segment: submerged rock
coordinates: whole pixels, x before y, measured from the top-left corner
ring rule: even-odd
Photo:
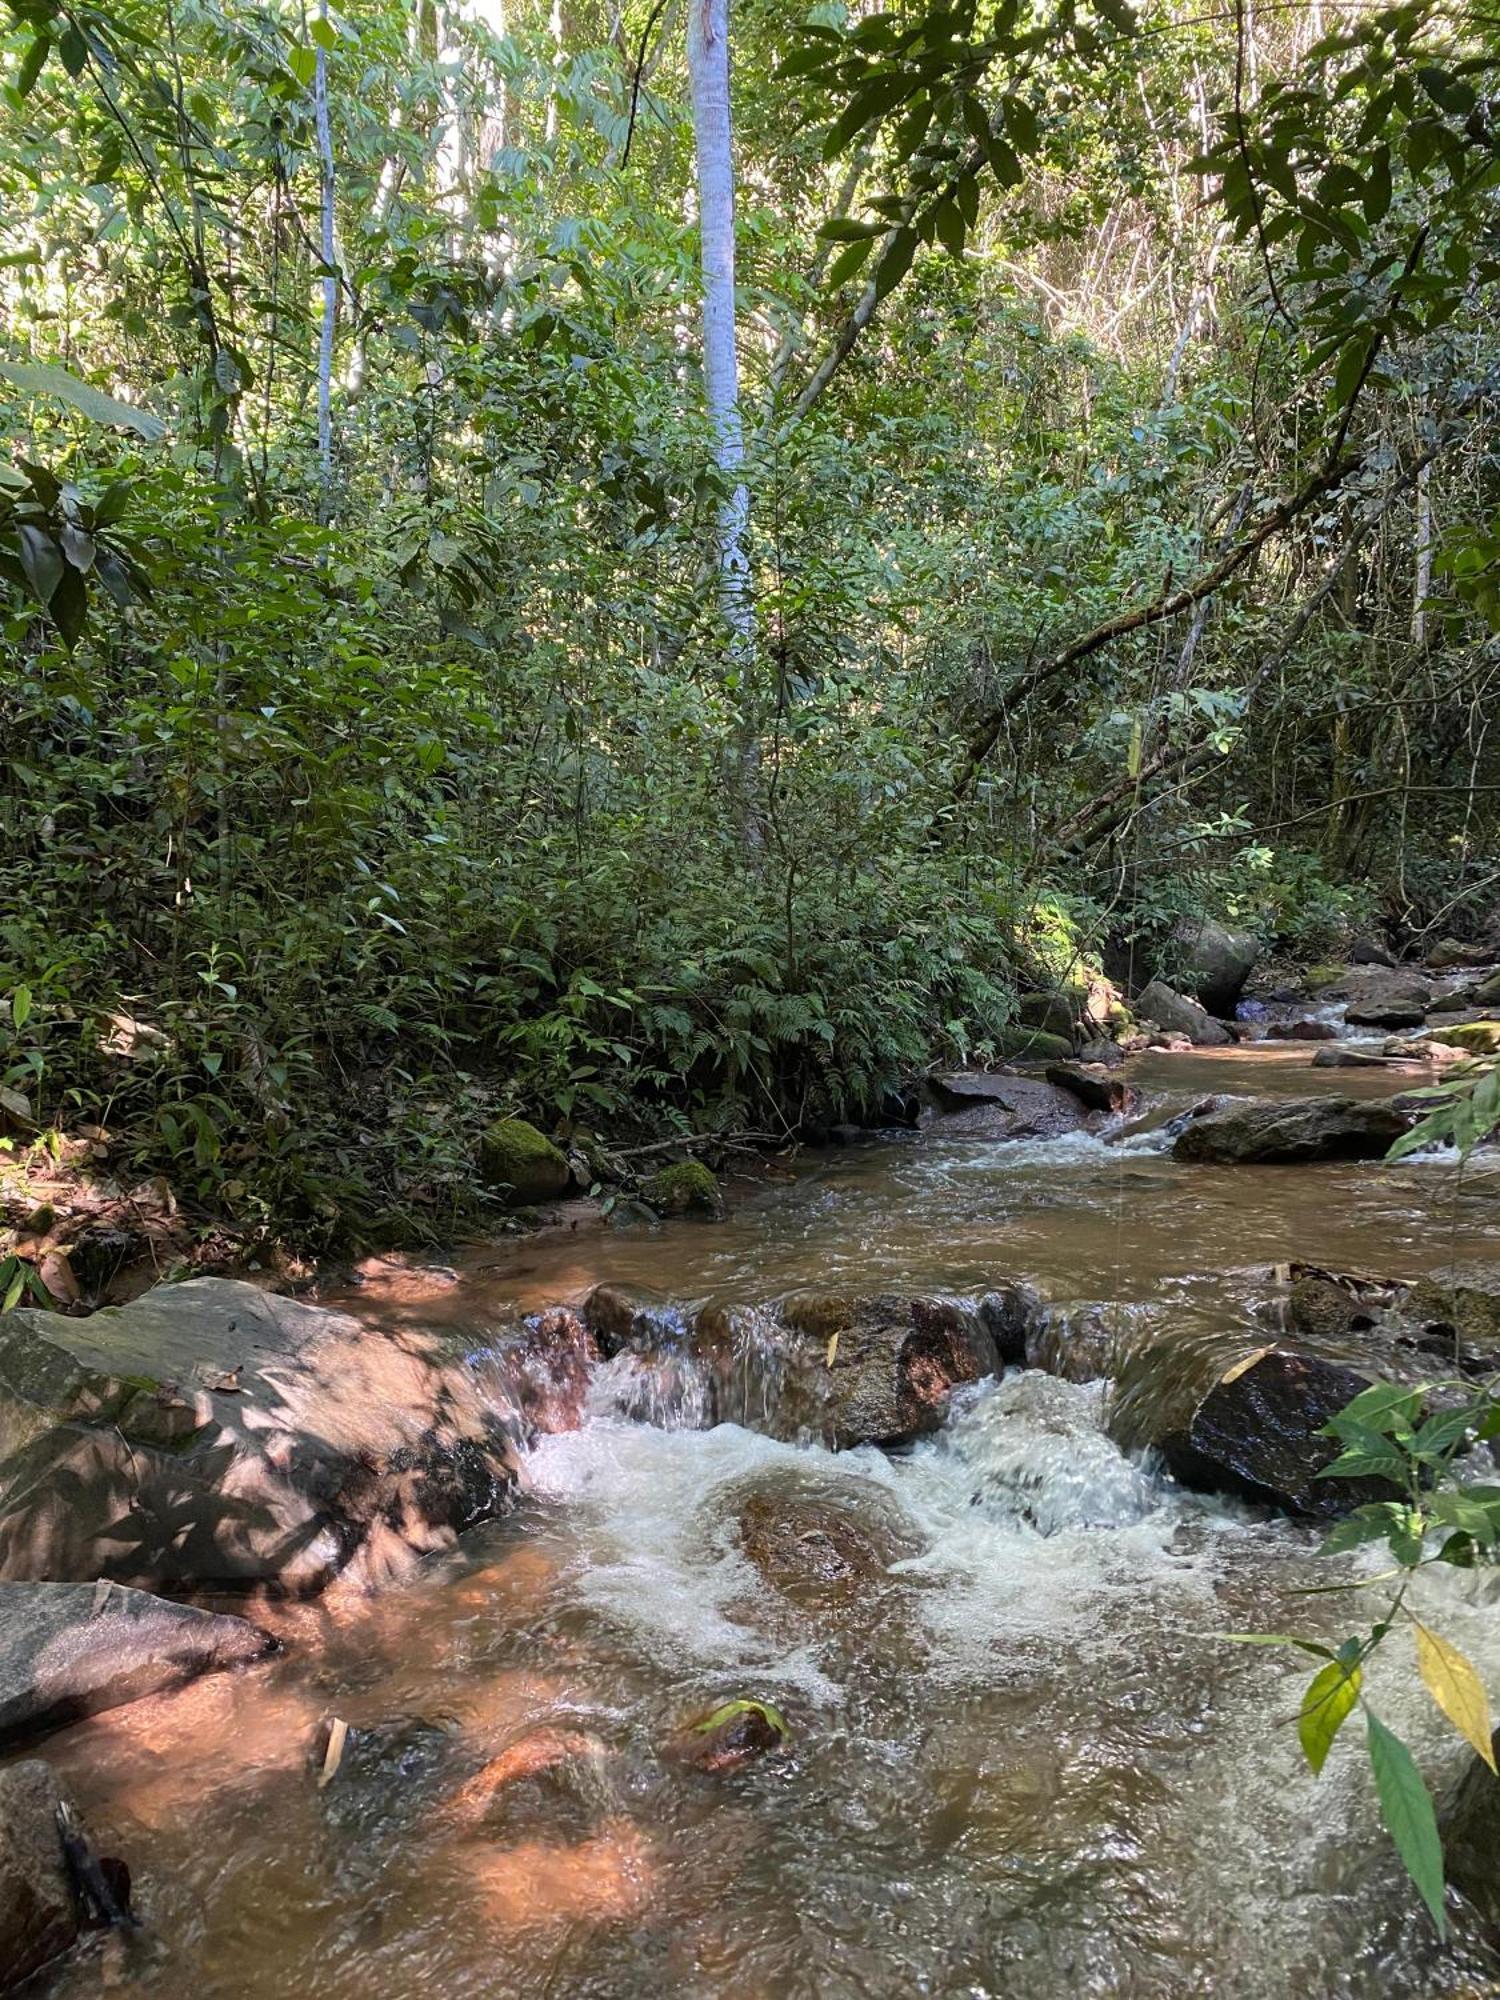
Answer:
[[[497,1121],[484,1132],[480,1144],[480,1169],[487,1187],[507,1195],[513,1205],[526,1206],[557,1199],[567,1191],[573,1177],[566,1158],[558,1147],[527,1120],[512,1118]]]
[[[721,1775],[741,1769],[767,1755],[787,1748],[790,1733],[779,1711],[767,1703],[752,1699],[740,1698],[725,1703],[686,1724],[664,1747],[664,1754],[676,1762],[688,1764],[709,1775]]]
[[[77,1319],[33,1309],[15,1310],[0,1323],[0,1434],[20,1443],[0,1465],[0,1579],[72,1582],[100,1577],[144,1587],[263,1586],[295,1594],[316,1591],[342,1570],[374,1582],[500,1510],[514,1481],[514,1460],[500,1417],[468,1369],[429,1334],[384,1332],[342,1314],[222,1279],[199,1279],[157,1288],[131,1304]]]
[[[871,1595],[885,1580],[892,1563],[917,1553],[918,1543],[891,1518],[874,1518],[878,1500],[855,1506],[822,1490],[791,1488],[779,1480],[774,1489],[752,1492],[740,1508],[736,1535],[746,1556],[769,1588],[805,1610],[869,1608]]]
[[[923,1127],[962,1137],[1001,1139],[1051,1138],[1086,1128],[1090,1115],[1076,1092],[1044,1078],[1005,1070],[947,1072],[927,1079],[927,1105],[920,1121]]]
[[[40,1760],[25,1760],[0,1769],[0,1989],[19,1984],[68,1950],[79,1936],[80,1918],[63,1850],[59,1817],[64,1798],[52,1770]]]
[[[9,1583],[0,1583],[0,1751],[19,1740],[181,1684],[206,1673],[259,1660],[276,1648],[271,1636],[241,1618],[219,1615],[109,1583]]]
[[[1221,1164],[1261,1164],[1380,1158],[1411,1123],[1409,1116],[1386,1103],[1332,1095],[1293,1099],[1233,1102],[1190,1124],[1174,1141],[1172,1157],[1185,1162]]]
[[[1160,980],[1153,980],[1139,995],[1136,1005],[1138,1015],[1152,1021],[1167,1032],[1185,1035],[1195,1046],[1227,1046],[1234,1040],[1228,1028],[1213,1018],[1201,1005],[1175,991]]]
[[[1201,1401],[1185,1426],[1156,1440],[1170,1470],[1186,1486],[1240,1497],[1298,1515],[1330,1519],[1365,1501],[1398,1497],[1398,1489],[1382,1479],[1325,1480],[1318,1476],[1342,1449],[1335,1440],[1320,1435],[1322,1427],[1369,1385],[1369,1379],[1351,1369],[1304,1355],[1271,1348],[1252,1355],[1229,1370]]]

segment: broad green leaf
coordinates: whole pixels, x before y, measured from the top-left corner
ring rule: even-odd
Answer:
[[[1486,1692],[1477,1672],[1465,1654],[1420,1621],[1413,1621],[1419,1671],[1435,1703],[1494,1772],[1497,1768],[1493,1747],[1493,1732]]]
[[[1362,1680],[1359,1666],[1336,1660],[1327,1664],[1316,1674],[1305,1692],[1299,1714],[1298,1731],[1302,1749],[1315,1776],[1321,1772],[1340,1727],[1358,1701]]]
[[[22,568],[36,595],[44,605],[49,604],[62,578],[66,567],[61,553],[53,539],[46,531],[27,521],[17,527],[16,534]]]
[[[116,399],[55,364],[24,363],[0,360],[0,375],[26,393],[63,401],[97,423],[128,428],[147,442],[158,442],[166,433],[166,425],[162,419]]]
[[[32,1005],[32,994],[29,987],[22,985],[15,989],[12,996],[12,1016],[14,1027],[18,1030],[23,1029],[30,1016]]]
[[[288,67],[299,84],[305,89],[314,82],[317,66],[317,55],[314,49],[305,45],[296,45],[289,51],[287,59]]]
[[[45,64],[52,45],[50,33],[43,28],[36,36],[24,55],[17,78],[16,87],[18,93],[23,99],[28,96],[35,85]]]
[[[1383,1819],[1401,1860],[1441,1934],[1446,1935],[1442,1849],[1432,1799],[1406,1745],[1371,1712],[1367,1712],[1367,1746]]]

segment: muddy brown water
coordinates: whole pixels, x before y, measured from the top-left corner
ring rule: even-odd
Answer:
[[[1306,1530],[1184,1492],[1106,1434],[1106,1387],[1026,1372],[966,1393],[944,1432],[899,1456],[781,1443],[728,1424],[706,1431],[628,1420],[610,1365],[584,1429],[537,1445],[521,1506],[400,1587],[363,1601],[336,1593],[283,1619],[289,1650],[270,1665],[96,1718],[45,1745],[108,1849],[130,1855],[150,1929],[131,1947],[94,1944],[39,1991],[76,2000],[117,1982],[169,2000],[503,2000],[907,2000],[1185,2000],[1386,2000],[1500,1993],[1496,1968],[1463,1925],[1440,1947],[1387,1852],[1352,1728],[1316,1785],[1300,1765],[1291,1718],[1304,1677],[1281,1656],[1227,1643],[1235,1629],[1352,1629],[1356,1600],[1293,1594],[1328,1575]],[[1432,1162],[1276,1169],[1177,1167],[1149,1133],[1115,1146],[1085,1137],[1011,1146],[908,1137],[819,1156],[745,1190],[727,1223],[570,1230],[457,1254],[448,1273],[386,1269],[341,1301],[372,1319],[446,1326],[481,1359],[519,1314],[612,1277],[681,1299],[767,1299],[794,1287],[966,1291],[1026,1278],[1053,1300],[1180,1342],[1184,1368],[1265,1335],[1274,1320],[1273,1263],[1292,1258],[1407,1278],[1461,1254],[1496,1254],[1497,1178]],[[1310,1049],[1282,1046],[1138,1061],[1133,1081],[1167,1108],[1205,1095],[1411,1088],[1409,1075],[1307,1071]],[[683,1720],[737,1695],[773,1701],[791,1724],[790,1748],[734,1776],[704,1777],[666,1753]],[[1377,1670],[1372,1698],[1441,1784],[1457,1776],[1466,1753],[1414,1691],[1408,1653]],[[1500,1684],[1500,1623],[1479,1579],[1430,1585],[1427,1614]],[[343,1767],[320,1791],[309,1760],[330,1715],[354,1727]],[[490,1760],[508,1751],[513,1780],[467,1811],[457,1795]]]

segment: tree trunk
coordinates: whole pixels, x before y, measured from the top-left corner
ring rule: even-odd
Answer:
[[[320,483],[320,513],[325,521],[332,515],[334,472],[331,392],[338,290],[334,214],[335,180],[329,109],[326,51],[321,41],[317,44],[314,83],[315,120],[320,162],[321,259],[324,264],[318,371],[318,448]],[[318,19],[325,24],[328,20],[328,0],[320,0]]]
[[[718,551],[721,611],[737,651],[747,649],[754,634],[744,540],[749,510],[748,490],[743,480],[744,444],[740,409],[735,320],[734,173],[732,158],[729,85],[728,0],[689,0],[687,46],[695,136],[703,287],[703,375],[717,465],[733,484],[718,513]]]

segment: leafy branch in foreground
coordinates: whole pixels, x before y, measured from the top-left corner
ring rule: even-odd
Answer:
[[[1435,1563],[1467,1569],[1500,1562],[1500,1486],[1461,1482],[1453,1474],[1455,1460],[1472,1446],[1500,1435],[1500,1385],[1492,1383],[1477,1392],[1467,1387],[1459,1402],[1433,1401],[1441,1383],[1406,1389],[1378,1382],[1364,1391],[1324,1428],[1343,1448],[1322,1475],[1329,1478],[1386,1481],[1398,1497],[1360,1504],[1332,1530],[1319,1552],[1332,1556],[1384,1541],[1394,1565],[1379,1578],[1393,1584],[1380,1614],[1366,1631],[1351,1634],[1334,1647],[1291,1635],[1243,1635],[1252,1643],[1293,1646],[1322,1662],[1304,1692],[1298,1715],[1299,1741],[1314,1775],[1321,1773],[1340,1730],[1357,1707],[1364,1712],[1367,1750],[1382,1816],[1403,1864],[1441,1933],[1445,1930],[1443,1850],[1432,1798],[1410,1750],[1368,1704],[1365,1669],[1396,1629],[1412,1633],[1420,1677],[1435,1705],[1493,1772],[1495,1767],[1490,1709],[1481,1677],[1466,1655],[1418,1616],[1409,1599],[1418,1574]]]

